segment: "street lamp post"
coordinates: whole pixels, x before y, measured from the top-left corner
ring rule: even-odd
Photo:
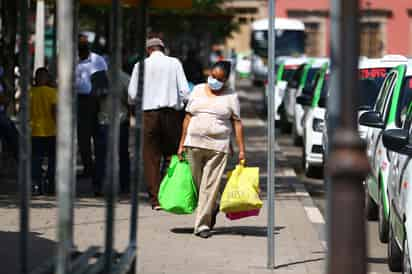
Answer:
[[[267,226],[268,250],[268,256],[267,265],[268,269],[273,269],[275,266],[275,242],[274,237],[275,215],[275,98],[274,94],[275,84],[275,30],[275,0],[269,0],[269,14],[268,57],[269,61],[268,74],[268,118],[268,132],[267,136],[268,138],[267,161],[268,175],[267,179],[268,205],[268,222]]]
[[[328,264],[327,268],[329,274],[366,273],[366,232],[364,214],[364,190],[362,182],[369,170],[369,166],[365,151],[357,131],[357,113],[356,108],[358,97],[358,89],[357,72],[359,53],[359,22],[358,18],[359,6],[358,0],[332,0],[332,32],[336,32],[336,40],[332,45],[331,55],[333,78],[329,106],[341,104],[337,112],[332,110],[336,116],[336,131],[332,139],[332,150],[327,162],[327,174],[331,179],[331,184],[328,193],[328,218]]]

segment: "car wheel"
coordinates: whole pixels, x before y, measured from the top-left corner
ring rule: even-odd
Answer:
[[[305,176],[311,178],[315,177],[315,168],[309,164],[306,160],[306,156],[305,149],[303,146],[303,151],[302,164],[304,171]]]
[[[379,193],[378,216],[378,222],[379,238],[382,243],[387,243],[388,241],[389,224],[385,217],[384,210],[384,197],[382,193],[382,190],[380,190]]]
[[[409,252],[408,245],[408,239],[406,234],[405,238],[403,250],[402,267],[402,273],[405,274],[412,274],[412,270],[411,268]]]
[[[280,122],[281,130],[282,133],[291,133],[292,129],[292,127],[290,123],[288,121],[286,115],[286,111],[283,106],[280,112],[281,120]]]
[[[371,197],[369,193],[367,183],[365,183],[365,208],[366,216],[368,220],[377,220],[378,218],[378,206],[375,202]]]
[[[402,253],[395,239],[392,227],[390,225],[389,230],[389,242],[387,246],[388,256],[388,265],[390,270],[396,272],[400,271],[402,270],[403,258]]]

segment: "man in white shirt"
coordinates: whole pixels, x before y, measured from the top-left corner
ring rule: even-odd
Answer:
[[[91,143],[92,137],[96,145],[96,134],[98,123],[98,119],[97,117],[99,105],[99,96],[105,92],[103,86],[107,86],[107,83],[100,83],[107,81],[106,73],[108,69],[107,65],[103,57],[90,51],[87,39],[87,36],[81,35],[79,38],[79,43],[78,47],[79,53],[79,60],[75,71],[76,81],[75,86],[78,96],[78,140],[79,150],[83,166],[84,166],[83,175],[89,177],[94,175],[94,164],[92,154]],[[94,80],[97,78],[102,80]],[[96,146],[94,151],[96,154]]]
[[[160,209],[157,197],[161,180],[160,167],[161,159],[169,160],[170,156],[177,153],[182,128],[182,124],[184,116],[184,106],[189,94],[189,87],[182,65],[178,59],[166,56],[164,53],[165,46],[161,40],[157,38],[152,38],[147,41],[147,50],[149,57],[145,59],[145,66],[144,89],[142,106],[143,110],[143,121],[144,125],[143,134],[143,155],[145,179],[148,187],[152,208],[156,210]],[[139,73],[139,62],[134,66],[128,92],[131,99],[136,99]]]

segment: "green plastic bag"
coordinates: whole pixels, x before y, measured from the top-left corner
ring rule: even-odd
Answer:
[[[161,183],[158,198],[161,208],[166,211],[177,214],[188,214],[193,213],[196,208],[198,200],[198,196],[196,187],[194,183],[190,166],[187,160],[180,161],[177,155],[173,155],[167,173]]]

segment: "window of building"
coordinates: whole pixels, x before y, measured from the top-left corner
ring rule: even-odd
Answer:
[[[305,43],[305,53],[309,56],[317,57],[320,56],[325,56],[328,54],[327,49],[327,28],[329,13],[327,10],[316,10],[296,9],[287,10],[288,17],[297,19],[303,21],[305,25],[305,32],[306,36]]]
[[[320,40],[321,36],[320,29],[320,24],[317,22],[305,22],[305,35],[306,33],[305,40],[305,51],[306,55],[311,56],[319,56],[321,55],[320,46]]]
[[[378,22],[362,22],[360,30],[360,56],[377,57],[381,57],[383,54],[384,44],[383,39],[383,35],[381,29],[381,24]]]

